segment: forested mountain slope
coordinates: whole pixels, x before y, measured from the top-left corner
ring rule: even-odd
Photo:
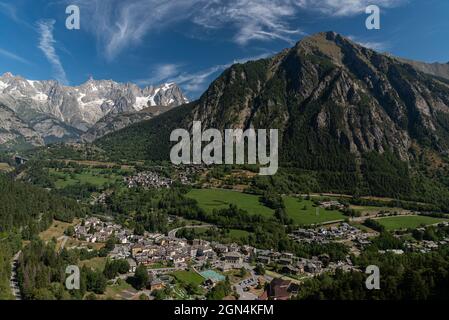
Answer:
[[[189,128],[193,120],[201,120],[204,128],[276,128],[280,130],[280,159],[282,167],[296,168],[317,172],[325,190],[406,197],[435,192],[423,189],[429,182],[440,189],[446,189],[446,183],[438,178],[446,173],[447,153],[449,149],[449,81],[423,73],[409,64],[387,55],[365,48],[334,32],[324,32],[305,38],[294,46],[271,58],[234,65],[223,73],[195,103],[174,109],[162,117],[135,125],[98,140],[96,144],[106,150],[113,158],[167,160],[170,148],[169,136],[172,128],[184,127]]]

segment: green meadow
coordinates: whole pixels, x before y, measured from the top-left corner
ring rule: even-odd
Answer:
[[[400,216],[388,217],[376,219],[376,221],[382,225],[388,230],[414,229],[419,227],[424,226],[435,224],[445,221],[449,221],[449,219],[444,219],[425,216],[419,216]]]
[[[82,184],[91,184],[95,186],[102,186],[109,183],[116,183],[121,181],[122,177],[113,173],[113,172],[106,174],[102,173],[103,169],[86,169],[79,173],[75,173],[71,174],[50,169],[51,176],[55,178],[55,184],[56,188],[60,189],[71,185]]]
[[[341,211],[333,210],[326,210],[322,208],[317,209],[312,201],[298,198],[290,196],[284,196],[284,202],[288,215],[292,218],[295,224],[302,225],[307,225],[324,223],[332,221],[344,220],[346,218]]]
[[[268,217],[272,217],[274,212],[275,211],[263,205],[259,201],[259,196],[255,195],[247,194],[235,191],[222,189],[192,189],[186,196],[196,200],[201,208],[208,212],[211,212],[215,209],[223,209],[228,208],[230,204],[234,204],[239,208],[245,210],[250,214],[257,214]]]
[[[259,214],[266,217],[273,217],[274,210],[267,207],[260,203],[258,195],[252,195],[230,190],[220,189],[194,189],[187,194],[188,197],[196,200],[201,208],[208,212],[212,212],[212,210],[226,208],[233,204],[251,214]],[[289,196],[285,196],[284,201],[288,215],[292,218],[295,224],[304,225],[318,224],[333,221],[344,220],[345,216],[340,212],[336,210],[326,210],[319,207],[318,214],[312,201]]]

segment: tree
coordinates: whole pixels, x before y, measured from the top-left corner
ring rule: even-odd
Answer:
[[[292,222],[292,220],[288,215],[285,209],[286,208],[281,207],[276,209],[274,214],[276,218],[277,219],[278,219],[280,223],[284,225],[291,224]]]
[[[66,232],[64,232],[66,236],[72,237],[75,233],[75,230],[73,226],[69,226],[65,231]]]
[[[149,298],[146,294],[142,293],[143,294],[139,295],[139,300],[149,300]]]
[[[145,288],[149,280],[149,277],[147,269],[145,266],[141,264],[136,269],[134,276],[133,282],[133,286],[138,290]]]
[[[125,274],[129,271],[130,267],[129,263],[127,260],[123,259],[118,259],[120,260],[108,260],[106,263],[103,273],[106,277],[106,278],[111,279],[115,278],[118,274]]]
[[[111,236],[107,241],[105,245],[106,250],[111,251],[115,248],[115,244],[117,243],[117,239],[115,237]]]
[[[134,229],[134,233],[135,235],[139,235],[142,236],[144,234],[145,230],[143,226],[143,225],[138,223],[138,225],[137,223]]]
[[[107,284],[107,280],[103,273],[99,271],[94,271],[90,269],[86,268],[83,268],[83,271],[87,273],[86,282],[88,291],[91,291],[97,294],[103,294],[106,288]]]
[[[225,279],[227,280],[218,283],[208,292],[206,296],[208,300],[223,300],[223,298],[231,294],[232,291],[229,279]]]
[[[264,275],[266,271],[265,270],[264,266],[261,264],[257,264],[254,270],[256,273],[256,274],[260,275]]]

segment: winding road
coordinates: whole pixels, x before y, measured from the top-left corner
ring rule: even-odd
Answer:
[[[204,228],[211,228],[216,226],[209,224],[204,224],[202,225],[193,225],[176,228],[168,232],[168,237],[172,238],[176,238],[176,234],[179,230],[183,229],[187,229]]]
[[[22,300],[22,299],[18,283],[17,274],[17,268],[18,260],[21,254],[20,250],[13,258],[11,262],[11,269],[10,286],[12,293],[16,300]]]

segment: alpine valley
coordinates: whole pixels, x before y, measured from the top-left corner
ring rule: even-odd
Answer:
[[[139,123],[99,139],[94,144],[106,150],[112,158],[167,160],[170,152],[169,135],[174,128],[189,128],[194,120],[201,120],[204,128],[276,128],[280,130],[280,167],[307,171],[311,176],[307,188],[314,190],[412,198],[437,198],[440,203],[448,203],[446,190],[442,195],[426,189],[430,183],[445,191],[449,185],[445,178],[447,171],[449,144],[449,74],[444,64],[437,66],[400,59],[368,49],[334,32],[324,32],[303,39],[294,46],[270,58],[233,65],[211,84],[208,90],[196,101],[172,110],[157,118]],[[290,186],[284,188],[291,188],[296,180],[290,180]]]
[[[278,308],[261,300],[449,300],[449,64],[417,62],[371,50],[335,32],[323,32],[304,38],[295,45],[269,58],[230,65],[196,101],[188,101],[176,84],[142,88],[133,84],[91,80],[77,87],[64,86],[54,81],[31,81],[7,73],[0,78],[0,149],[0,198],[0,299],[33,300],[151,300],[149,307],[160,306],[173,315],[190,315],[205,318],[216,313],[279,315]],[[170,162],[171,133],[178,128],[188,137],[194,121],[201,121],[201,129],[279,129],[279,168],[276,174],[263,176],[258,164],[189,165]],[[79,268],[79,289],[68,285],[67,266]],[[202,300],[224,300],[233,302],[222,310],[201,306]],[[158,300],[191,300],[195,305],[183,303],[169,309]],[[253,304],[233,303],[237,300],[255,300]],[[205,75],[193,73],[194,82]],[[164,61],[171,48],[164,49]]]

